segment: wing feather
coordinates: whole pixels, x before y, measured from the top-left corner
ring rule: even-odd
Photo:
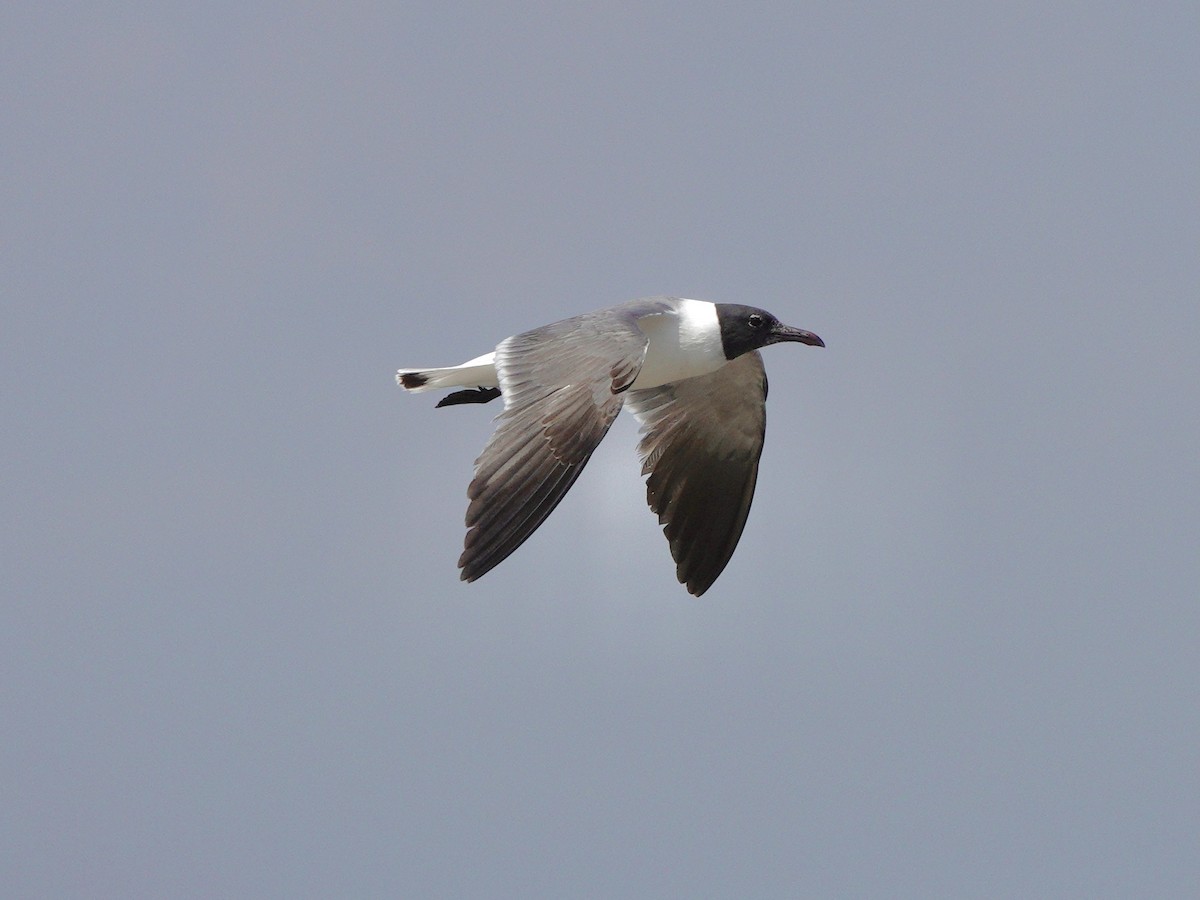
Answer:
[[[476,462],[474,477],[468,489],[467,533],[459,563],[462,580],[473,581],[497,565],[527,540],[566,495],[622,407],[624,392],[637,376],[646,352],[647,336],[637,326],[637,308],[627,306],[604,315],[592,314],[569,319],[509,338],[496,347],[495,364],[506,409],[497,419],[498,426]]]
[[[677,569],[677,577],[693,595],[700,596],[712,585],[728,563],[742,534],[753,498],[765,431],[765,402],[767,383],[760,354],[755,350],[737,358],[713,373],[650,389],[629,392],[628,405],[642,423],[642,438],[638,447],[647,481],[647,502],[664,528]]]

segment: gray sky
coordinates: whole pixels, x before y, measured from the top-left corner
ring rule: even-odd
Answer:
[[[1200,60],[1200,5],[1178,4],[349,4],[15,4],[0,14],[0,136],[5,600],[0,607],[0,880],[9,896],[1182,896],[1200,894],[1200,415]],[[665,541],[644,504],[632,420],[618,423],[565,503],[519,552],[475,585],[456,581],[467,481],[495,408],[435,408],[393,385],[397,366],[457,363],[530,326],[655,292],[758,305],[823,336],[829,348],[771,347],[768,437],[754,510],[732,565],[699,601],[676,584]]]

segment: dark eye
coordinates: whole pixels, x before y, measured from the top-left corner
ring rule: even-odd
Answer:
[[[764,320],[762,316],[756,313],[749,315],[747,320],[750,327],[754,329],[758,329],[764,326]]]

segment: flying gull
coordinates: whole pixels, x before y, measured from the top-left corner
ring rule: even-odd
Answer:
[[[476,461],[467,510],[465,548],[458,562],[462,580],[475,581],[510,555],[540,526],[573,484],[624,404],[642,423],[639,447],[649,506],[664,527],[679,580],[696,597],[704,593],[724,570],[741,536],[753,496],[765,432],[766,377],[758,348],[785,341],[824,347],[817,334],[782,324],[773,314],[750,306],[655,296],[562,320],[507,338],[492,352],[453,367],[399,369],[396,382],[411,392],[459,388],[441,399],[437,406],[487,402],[502,396],[505,405],[496,429]]]

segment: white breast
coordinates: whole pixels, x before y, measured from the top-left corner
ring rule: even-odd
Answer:
[[[650,338],[641,372],[630,388],[635,389],[649,388],[709,373],[726,364],[715,306],[709,302],[683,299],[675,314],[660,314],[644,317],[638,321],[639,326]]]

